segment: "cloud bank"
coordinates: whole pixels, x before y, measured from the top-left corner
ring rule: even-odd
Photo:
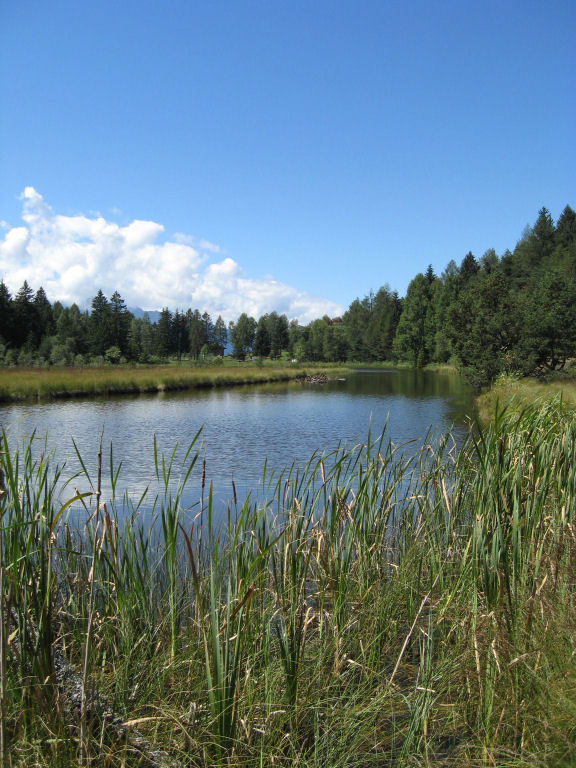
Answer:
[[[162,225],[152,221],[135,220],[125,227],[96,215],[67,216],[56,214],[33,187],[27,187],[21,197],[23,204],[23,226],[11,227],[4,222],[5,236],[0,242],[0,276],[14,294],[26,279],[34,290],[42,286],[50,300],[84,305],[101,289],[108,297],[117,289],[128,306],[151,310],[168,307],[172,310],[193,307],[230,321],[244,311],[257,318],[266,312],[277,311],[305,323],[324,315],[334,316],[342,313],[343,306],[268,278],[259,280],[247,277],[232,258],[224,257],[218,245],[181,233],[167,239]]]

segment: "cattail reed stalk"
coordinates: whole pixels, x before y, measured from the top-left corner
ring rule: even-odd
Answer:
[[[4,500],[7,493],[5,482],[4,470],[0,466],[0,758],[3,765],[7,765],[7,761],[8,755],[5,730],[6,718],[6,641],[7,639],[6,634],[8,623],[5,617],[5,596],[4,573],[4,563],[3,552],[4,548],[3,533],[4,511]]]
[[[204,496],[206,476],[206,459],[203,457],[201,480],[201,503],[198,530],[199,528],[198,541],[198,558],[200,562],[202,558],[202,541],[204,522]]]
[[[576,759],[571,727],[575,710],[572,627],[576,621],[573,593],[576,556],[576,428],[572,417],[547,409],[515,416],[500,415],[490,427],[478,427],[458,452],[449,438],[414,450],[377,441],[311,458],[306,467],[293,466],[268,483],[271,495],[264,502],[232,498],[222,521],[202,470],[201,487],[205,548],[199,558],[194,538],[199,532],[185,523],[183,490],[195,460],[194,454],[162,456],[154,444],[158,490],[151,524],[138,526],[139,503],[103,504],[99,462],[89,534],[76,540],[65,522],[57,535],[64,504],[56,514],[46,463],[34,461],[31,448],[12,462],[5,442],[1,459],[10,501],[1,500],[0,589],[3,594],[0,662],[3,685],[2,735],[4,752],[10,755],[13,737],[39,765],[53,765],[56,749],[67,749],[58,738],[46,678],[45,650],[53,638],[64,641],[71,664],[78,661],[83,695],[79,754],[82,762],[125,762],[124,754],[108,754],[107,733],[90,729],[90,684],[104,687],[131,727],[138,722],[158,748],[200,765],[272,765],[279,760],[301,765],[481,765],[569,765]],[[72,750],[58,762],[62,768],[78,764]],[[112,493],[119,476],[111,466]],[[57,736],[46,740],[46,723]],[[78,616],[86,617],[80,634]]]
[[[97,458],[97,467],[96,504],[92,529],[92,538],[91,542],[92,552],[91,567],[89,573],[89,599],[87,624],[85,638],[82,671],[81,701],[79,735],[79,761],[81,765],[89,763],[89,735],[87,731],[88,723],[88,691],[89,661],[91,656],[94,618],[95,600],[96,570],[98,554],[98,536],[100,515],[101,489],[103,429],[100,436]]]

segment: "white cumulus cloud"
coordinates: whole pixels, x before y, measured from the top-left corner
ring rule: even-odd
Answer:
[[[343,306],[276,281],[271,277],[256,279],[246,276],[236,261],[224,255],[220,247],[204,239],[181,233],[166,237],[163,225],[153,221],[134,220],[124,227],[97,214],[68,216],[55,213],[34,187],[26,187],[22,196],[24,226],[11,227],[3,222],[6,231],[0,242],[0,277],[14,294],[26,279],[33,289],[43,287],[51,301],[86,305],[100,288],[108,297],[117,289],[129,306],[152,310],[167,307],[171,309],[197,308],[214,316],[220,314],[227,320],[234,319],[243,311],[257,318],[267,312],[276,311],[306,323],[319,316],[341,314]]]

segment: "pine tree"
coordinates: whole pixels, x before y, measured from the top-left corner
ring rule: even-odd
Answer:
[[[182,354],[189,350],[189,332],[187,319],[185,314],[176,309],[172,319],[172,341],[173,349],[177,356],[178,360],[181,360]]]
[[[565,264],[573,268],[576,267],[576,214],[572,208],[567,205],[560,216],[557,223],[555,235],[555,261],[559,264]]]
[[[268,323],[270,338],[270,356],[274,359],[280,358],[283,351],[288,348],[289,338],[288,329],[289,327],[286,315],[279,315],[275,312],[271,312],[268,319]]]
[[[419,367],[426,364],[431,360],[435,342],[435,334],[436,330],[434,313],[431,301],[431,285],[426,277],[420,273],[410,282],[403,306],[402,313],[399,320],[393,346],[394,355],[402,360],[406,360]]]
[[[558,266],[546,271],[525,291],[519,296],[520,316],[520,339],[518,357],[522,360],[524,373],[531,373],[538,368],[552,370],[563,368],[567,360],[576,355],[576,278],[572,272]]]
[[[92,301],[88,324],[89,330],[89,348],[92,355],[103,357],[107,349],[113,345],[113,335],[110,304],[100,288]]]
[[[124,356],[128,353],[128,336],[132,315],[127,309],[124,301],[116,290],[110,298],[110,326],[111,344],[108,346],[115,346],[119,348]]]
[[[226,324],[222,317],[219,315],[214,325],[212,352],[216,355],[223,356],[227,345],[228,333]]]
[[[82,314],[76,304],[68,308],[61,307],[56,324],[56,332],[57,344],[65,349],[68,356],[74,356],[78,354],[85,354],[88,350],[89,346],[87,338],[88,334],[87,324],[90,328],[90,320],[86,321],[86,316]]]
[[[155,353],[160,357],[166,358],[173,352],[173,340],[172,336],[173,324],[172,314],[167,307],[162,309],[156,327],[156,338]]]
[[[269,315],[264,315],[259,318],[256,329],[253,351],[254,354],[259,357],[266,357],[270,356],[271,344],[269,326]]]
[[[204,345],[206,345],[210,348],[213,343],[213,336],[214,328],[212,320],[210,315],[206,310],[202,315],[202,320],[204,331],[203,333],[204,337]]]
[[[518,345],[520,334],[520,325],[517,302],[509,279],[499,270],[486,275],[481,275],[476,281],[461,292],[457,302],[450,307],[448,329],[452,347],[460,362],[461,370],[474,384],[483,385],[490,383],[499,373],[518,370]]]
[[[200,313],[198,309],[197,309],[190,313],[189,318],[188,332],[189,336],[189,350],[191,355],[194,359],[198,359],[202,349],[207,342],[205,321]]]
[[[10,345],[14,343],[14,313],[11,293],[3,280],[0,283],[0,343]]]
[[[54,333],[54,324],[52,307],[42,287],[40,287],[34,296],[33,303],[37,320],[37,328],[35,333],[37,346],[43,338]]]
[[[551,215],[547,208],[544,207],[540,209],[539,214],[532,231],[533,246],[537,261],[544,261],[548,259],[553,251],[555,243],[555,226]]]
[[[464,285],[468,284],[477,274],[479,270],[479,266],[477,261],[472,252],[468,252],[464,258],[460,266],[459,272],[461,284]]]
[[[147,362],[154,352],[155,340],[155,330],[151,323],[148,313],[145,312],[140,320],[140,343],[141,349],[139,358],[141,362]]]
[[[25,280],[13,301],[14,319],[14,340],[15,346],[20,348],[25,346],[29,348],[36,347],[36,331],[38,322],[36,314],[36,309],[33,303],[34,292]]]
[[[353,361],[370,360],[372,355],[369,344],[366,339],[366,333],[370,323],[372,298],[369,296],[362,300],[356,299],[352,302],[349,308],[342,318],[346,331],[349,359]]]

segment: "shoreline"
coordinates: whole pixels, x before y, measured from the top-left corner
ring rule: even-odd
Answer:
[[[304,380],[309,376],[325,375],[328,380],[351,374],[360,369],[378,371],[411,369],[409,364],[388,362],[374,363],[359,363],[316,363],[288,364],[269,362],[261,364],[232,362],[221,365],[161,365],[118,367],[106,366],[100,367],[0,368],[0,403],[47,402],[54,400],[108,397],[129,395],[158,394],[162,393]],[[418,370],[459,375],[453,366],[432,364]]]

